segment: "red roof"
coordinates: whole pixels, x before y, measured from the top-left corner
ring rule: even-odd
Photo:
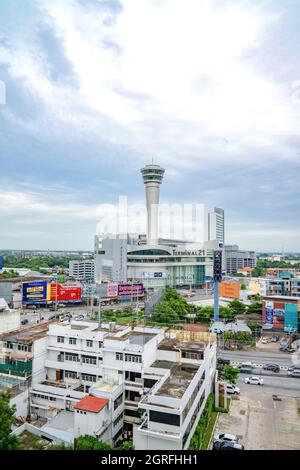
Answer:
[[[78,410],[80,410],[97,413],[103,408],[104,408],[107,403],[108,403],[108,399],[94,397],[88,395],[83,398],[76,404],[74,408]]]

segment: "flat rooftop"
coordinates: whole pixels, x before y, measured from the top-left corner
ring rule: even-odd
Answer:
[[[21,328],[1,335],[0,338],[1,341],[20,342],[32,343],[34,340],[42,338],[47,336],[48,329],[50,324],[54,324],[55,320],[37,325],[31,326],[27,328]]]
[[[180,349],[188,350],[191,351],[195,352],[200,351],[204,351],[206,344],[205,342],[197,341],[186,340],[177,338],[166,338],[158,345],[158,349],[161,350],[170,350],[174,351]]]
[[[191,382],[199,368],[199,366],[185,363],[181,363],[173,366],[171,370],[170,376],[163,384],[155,393],[155,395],[162,396],[166,396],[181,399]]]

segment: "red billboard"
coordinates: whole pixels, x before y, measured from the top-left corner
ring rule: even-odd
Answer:
[[[57,301],[72,302],[76,302],[81,301],[82,295],[82,288],[77,286],[66,286],[59,284],[57,284]],[[51,284],[51,288],[50,301],[56,301],[56,284]]]

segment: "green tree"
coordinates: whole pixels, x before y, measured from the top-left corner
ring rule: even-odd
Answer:
[[[196,320],[199,321],[207,321],[212,317],[213,317],[214,312],[214,308],[210,306],[207,306],[203,307],[196,307]]]
[[[169,304],[169,303],[162,301],[157,304],[154,309],[153,315],[152,315],[151,319],[153,322],[171,324],[177,323],[180,321],[180,317],[178,315]]]
[[[121,445],[117,447],[117,450],[135,450],[133,443],[129,441],[124,441]]]
[[[96,437],[92,436],[81,436],[77,439],[76,444],[76,450],[110,450],[113,448],[112,447],[105,443],[97,439]]]
[[[244,314],[246,310],[246,306],[241,302],[238,300],[234,300],[230,303],[230,307],[234,316],[239,315],[240,315]]]
[[[10,394],[7,392],[0,392],[0,450],[15,450],[19,448],[19,442],[17,436],[13,435],[11,432],[14,419],[14,415],[16,410],[15,406],[11,407],[9,403],[10,399]]]
[[[247,290],[247,286],[244,284],[241,285],[241,290]]]
[[[228,319],[232,319],[234,315],[234,313],[231,307],[227,306],[220,306],[219,310],[219,314],[220,318]]]
[[[262,302],[256,302],[248,306],[247,310],[247,314],[258,315],[262,315]]]
[[[223,369],[220,372],[221,378],[224,380],[226,380],[233,384],[235,384],[239,374],[239,369],[233,366],[229,365],[225,365]]]

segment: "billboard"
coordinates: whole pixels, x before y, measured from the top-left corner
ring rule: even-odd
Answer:
[[[273,325],[274,305],[275,304],[271,301],[266,301],[265,306],[265,316],[266,324],[274,326]]]
[[[118,284],[116,283],[112,283],[114,284],[108,284],[107,287],[107,296],[110,297],[117,297],[118,295]]]
[[[234,299],[239,299],[240,297],[240,284],[235,282],[221,282],[220,287],[220,296],[222,297]]]
[[[144,287],[142,283],[137,283],[135,284],[118,284],[118,296],[121,297],[129,297],[134,296],[132,297],[143,296],[144,294]]]
[[[82,295],[82,288],[77,286],[66,286],[59,284],[54,283],[56,284],[50,284],[50,299],[48,299],[52,302],[55,302],[57,297],[57,301],[62,302],[76,302],[81,301]],[[56,285],[57,287],[57,295],[56,292]]]
[[[143,278],[165,278],[167,277],[167,273],[165,272],[143,272],[142,275]]]
[[[3,256],[0,256],[0,270],[2,270],[4,265],[4,263]]]
[[[284,331],[291,332],[297,332],[298,326],[298,306],[296,303],[292,304],[293,303],[287,303],[286,305],[285,303],[284,320]]]
[[[23,303],[32,303],[32,304],[41,302],[45,302],[48,300],[50,300],[49,295],[49,289],[47,289],[47,282],[45,281],[39,281],[37,282],[23,283],[22,288],[22,297]]]

